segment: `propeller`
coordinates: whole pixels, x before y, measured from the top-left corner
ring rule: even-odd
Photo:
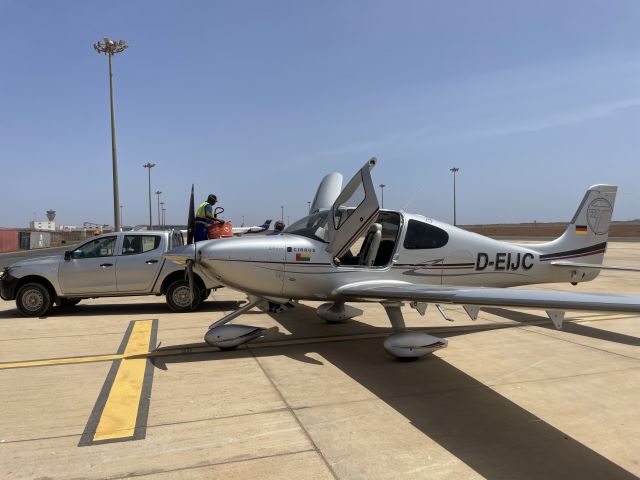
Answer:
[[[190,197],[188,217],[187,232],[187,244],[191,244],[194,243],[195,218],[194,205],[194,185],[192,184],[191,192]]]
[[[194,260],[189,258],[186,262],[185,274],[188,280],[190,290],[192,294],[191,297],[191,309],[193,306],[195,295],[195,288],[193,270],[193,266]]]
[[[194,209],[194,186],[192,183],[189,205],[187,232],[187,244],[189,245],[194,243],[195,218]],[[196,248],[194,248],[194,258],[186,261],[185,274],[185,279],[188,280],[190,290],[192,294],[191,299],[191,306],[193,309],[193,304],[195,296],[195,286],[193,270],[193,265],[196,259]]]

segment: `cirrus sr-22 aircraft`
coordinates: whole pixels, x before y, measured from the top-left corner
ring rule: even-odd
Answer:
[[[400,360],[418,358],[447,346],[447,340],[406,328],[401,308],[405,301],[423,315],[430,302],[447,318],[441,304],[462,305],[469,316],[475,321],[482,306],[544,309],[557,328],[561,328],[565,310],[640,312],[640,297],[506,288],[521,285],[564,282],[575,284],[595,279],[601,269],[640,270],[636,267],[602,265],[617,188],[610,185],[595,185],[589,188],[564,234],[556,240],[538,244],[515,244],[502,242],[419,215],[379,208],[370,172],[378,161],[372,157],[342,190],[342,174],[330,173],[320,183],[308,215],[291,225],[282,234],[211,240],[188,244],[165,253],[165,258],[214,278],[222,284],[247,294],[249,302],[212,324],[204,341],[225,351],[264,335],[266,329],[244,325],[228,324],[231,320],[268,300],[279,303],[295,300],[327,301],[317,309],[318,316],[329,322],[341,322],[363,313],[346,302],[380,302],[386,311],[394,332],[383,341],[386,351]]]

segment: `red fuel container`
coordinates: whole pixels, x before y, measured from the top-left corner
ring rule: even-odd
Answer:
[[[232,224],[228,222],[223,223],[215,222],[209,226],[208,231],[208,239],[215,239],[229,237],[233,237]]]

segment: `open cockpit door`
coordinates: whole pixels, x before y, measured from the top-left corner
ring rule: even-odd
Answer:
[[[329,244],[325,250],[335,257],[341,257],[376,219],[379,211],[379,206],[370,172],[378,161],[374,156],[363,167],[349,182],[339,195],[332,207],[328,221],[328,236]]]

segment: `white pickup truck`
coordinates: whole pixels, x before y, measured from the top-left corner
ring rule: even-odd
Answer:
[[[95,237],[66,252],[62,255],[35,258],[18,262],[0,271],[0,297],[5,300],[15,300],[19,312],[26,316],[42,316],[48,311],[54,302],[63,307],[75,306],[82,298],[90,298],[141,295],[166,295],[166,300],[170,309],[177,312],[183,312],[195,309],[206,299],[211,291],[219,286],[215,280],[195,274],[194,299],[183,269],[179,266],[162,258],[163,253],[175,247],[183,245],[183,237],[179,231],[134,231],[106,234]]]

